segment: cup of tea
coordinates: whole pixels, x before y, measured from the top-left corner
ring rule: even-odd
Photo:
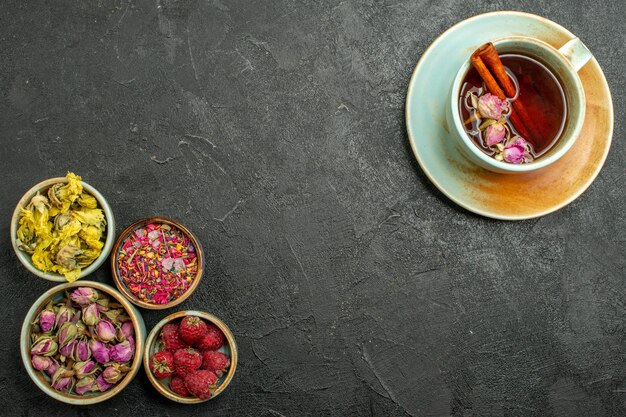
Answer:
[[[459,70],[452,85],[447,111],[447,121],[450,132],[467,158],[481,167],[500,173],[523,173],[546,167],[561,158],[572,146],[581,132],[585,115],[585,93],[578,72],[592,57],[591,53],[578,38],[574,38],[558,49],[538,39],[522,36],[510,36],[482,46],[465,61]]]

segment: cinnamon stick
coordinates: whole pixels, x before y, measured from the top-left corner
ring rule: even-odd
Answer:
[[[485,83],[488,90],[502,100],[506,99],[506,95],[486,66],[482,58],[474,53],[471,57],[471,62],[478,73]],[[514,111],[511,111],[509,118],[511,122],[520,135],[528,139],[528,131],[518,116]]]
[[[473,55],[480,57],[493,74],[509,99],[515,95],[515,87],[505,70],[497,51],[492,43],[490,42],[483,45],[476,50]]]
[[[490,41],[478,48],[471,56],[471,61],[491,93],[496,95],[501,99],[514,97],[516,92],[515,86],[506,72],[497,51]],[[535,144],[536,142],[534,135],[537,133],[534,128],[532,118],[530,118],[520,98],[512,101],[513,109],[509,117],[513,125],[521,136]]]

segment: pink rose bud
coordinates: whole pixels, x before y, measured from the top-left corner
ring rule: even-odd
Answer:
[[[95,332],[100,340],[104,342],[109,342],[113,340],[116,336],[116,332],[114,326],[109,322],[104,320],[100,320],[96,326]]]
[[[486,128],[484,133],[487,146],[492,146],[496,144],[501,142],[504,138],[506,134],[506,129],[504,124],[498,123],[493,123]]]
[[[66,377],[62,378],[58,378],[55,382],[52,383],[52,387],[58,391],[60,391],[69,392],[72,388],[74,384],[74,379],[71,377]]]
[[[88,360],[89,361],[75,362],[73,368],[73,369],[77,378],[81,379],[82,378],[91,375],[97,371],[98,369],[94,361]]]
[[[130,348],[134,351],[135,349],[135,342],[133,337],[129,336],[127,340],[128,340]]]
[[[91,352],[87,340],[76,341],[71,355],[71,356],[74,361],[86,361],[91,356]]]
[[[97,291],[91,288],[87,287],[80,287],[73,291],[71,295],[71,299],[75,302],[81,305],[86,305],[94,302],[98,300],[98,295]]]
[[[98,304],[92,303],[85,307],[83,307],[82,318],[83,321],[86,325],[91,326],[95,325],[99,319],[99,311]]]
[[[31,348],[31,355],[35,355],[50,356],[54,355],[58,349],[58,344],[54,340],[49,337],[44,337],[37,340]]]
[[[96,383],[97,388],[102,392],[106,391],[112,387],[112,384],[106,382],[102,374],[100,374],[96,379],[95,383]]]
[[[31,362],[33,366],[36,370],[43,371],[47,370],[51,365],[53,362],[51,358],[43,356],[38,355],[34,355],[31,359]]]
[[[49,367],[45,370],[46,374],[48,374],[49,377],[52,378],[59,368],[60,366],[58,362],[54,359],[51,359],[52,362],[51,363]]]
[[[52,330],[56,321],[56,313],[51,309],[45,309],[40,313],[39,318],[39,326],[43,332],[48,332]]]
[[[52,378],[52,387],[59,391],[64,391],[69,392],[73,388],[74,384],[73,372],[68,370],[64,367],[60,367],[56,372]]]
[[[134,354],[134,350],[131,345],[129,341],[124,341],[110,348],[110,357],[111,361],[114,361],[120,363],[127,362],[132,359]]]
[[[60,355],[61,355],[67,358],[72,356],[74,350],[77,343],[76,341],[73,341],[69,343],[60,347],[59,350]]]
[[[531,158],[528,148],[528,144],[525,139],[520,137],[516,137],[507,144],[504,148],[503,152],[503,156],[505,161],[510,163],[517,164],[527,161]]]
[[[79,380],[76,384],[75,388],[75,392],[79,395],[84,395],[84,394],[93,390],[95,386],[95,378],[91,376],[86,376]]]
[[[77,339],[78,328],[74,323],[70,322],[65,322],[60,328],[58,334],[59,344],[62,346],[66,345],[72,342]]]
[[[110,357],[109,350],[105,344],[97,340],[93,339],[89,342],[89,346],[94,359],[98,362],[103,364],[110,361]]]
[[[107,367],[102,373],[102,375],[104,379],[107,383],[114,384],[118,382],[124,376],[121,371],[113,367]]]
[[[129,338],[134,336],[134,328],[132,322],[128,321],[124,323],[123,323],[118,330],[117,335],[119,341],[127,340]]]
[[[66,306],[61,306],[58,311],[57,314],[56,318],[56,322],[55,324],[57,328],[59,328],[66,322],[71,321],[76,312],[74,308]]]
[[[479,97],[478,102],[478,109],[477,109],[480,114],[481,118],[498,119],[501,117],[504,112],[508,111],[508,101],[500,99],[496,96],[490,93],[487,93]]]

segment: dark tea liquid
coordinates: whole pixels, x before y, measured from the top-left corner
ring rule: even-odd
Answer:
[[[526,138],[532,145],[533,156],[537,158],[544,154],[557,143],[564,127],[567,115],[567,108],[566,99],[562,88],[558,80],[546,66],[534,59],[526,56],[515,54],[501,54],[500,58],[507,72],[517,87],[517,100],[521,100],[528,114],[533,121],[534,139]],[[475,69],[471,68],[463,82],[459,99],[459,110],[464,122],[470,119],[473,109],[468,105],[466,95],[470,91],[479,96],[487,92],[483,82]],[[478,127],[481,122],[476,120],[465,125],[466,131],[472,138],[476,145],[489,155],[493,155],[493,151],[484,144]],[[518,134],[509,122],[508,124],[513,133]]]

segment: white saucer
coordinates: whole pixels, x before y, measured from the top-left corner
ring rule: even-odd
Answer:
[[[439,36],[423,54],[414,71],[408,89],[406,103],[406,120],[409,139],[416,158],[423,171],[437,188],[455,203],[475,213],[488,217],[506,220],[520,220],[542,216],[566,206],[586,190],[598,174],[609,151],[613,129],[613,106],[607,82],[595,58],[586,64],[579,73],[584,87],[587,100],[585,124],[579,138],[570,151],[556,163],[534,172],[515,175],[497,174],[478,167],[463,157],[448,132],[445,117],[445,108],[451,84],[463,61],[481,44],[511,35],[523,35],[538,38],[558,48],[575,36],[563,27],[543,17],[525,13],[505,11],[483,14],[462,21]]]

